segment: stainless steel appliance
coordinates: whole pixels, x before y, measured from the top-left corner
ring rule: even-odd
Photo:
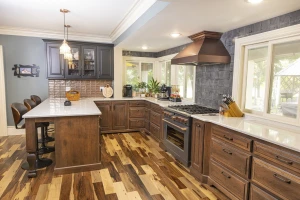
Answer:
[[[176,159],[186,166],[190,165],[191,138],[192,121],[191,114],[207,114],[218,113],[218,110],[200,106],[198,105],[176,105],[174,106],[170,106],[164,109],[163,127],[164,133],[164,140],[163,142],[165,146],[167,151],[171,153]]]
[[[171,95],[171,88],[173,87],[167,86],[164,84],[161,86],[161,90],[160,93],[157,94],[159,95],[158,98],[160,100],[169,100],[169,99]]]
[[[124,85],[123,88],[123,97],[132,97],[132,85]]]

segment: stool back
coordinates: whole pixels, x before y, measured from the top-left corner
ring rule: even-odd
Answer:
[[[18,126],[17,126],[23,119],[23,115],[28,112],[28,110],[26,106],[20,103],[15,103],[11,104],[11,107],[13,116],[16,129],[18,129]]]
[[[24,99],[24,105],[27,107],[28,111],[32,109],[38,105],[32,100],[30,99]]]
[[[41,98],[39,96],[35,95],[31,95],[30,98],[31,96],[31,100],[32,100],[37,104],[35,105],[39,105],[41,102]]]

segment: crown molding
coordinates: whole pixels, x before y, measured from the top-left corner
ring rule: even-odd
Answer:
[[[25,36],[32,37],[37,37],[45,39],[64,39],[63,34],[63,32],[59,32],[46,30],[32,29],[27,29],[23,28],[13,27],[0,26],[0,34],[7,35]],[[82,33],[69,33],[68,39],[71,40],[80,41],[91,42],[108,43],[112,43],[112,39],[107,35],[97,35]]]
[[[136,0],[135,4],[133,5],[129,11],[118,25],[112,32],[110,35],[111,40],[114,41],[124,32],[140,17],[158,0]]]

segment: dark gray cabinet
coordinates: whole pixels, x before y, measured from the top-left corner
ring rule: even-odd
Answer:
[[[114,61],[113,59],[114,55],[113,48],[109,47],[98,46],[97,49],[98,68],[98,78],[101,79],[113,79],[114,75]]]
[[[46,46],[47,64],[47,77],[50,78],[62,79],[65,77],[64,66],[64,60],[63,55],[60,55],[59,51],[60,45],[58,44],[47,44]]]
[[[113,44],[88,43],[84,42],[69,42],[69,46],[71,47],[72,60],[65,60],[62,55],[59,54],[59,48],[61,45],[62,41],[44,40],[46,44],[47,66],[47,75],[48,79],[102,79],[111,80],[113,79],[114,63]]]

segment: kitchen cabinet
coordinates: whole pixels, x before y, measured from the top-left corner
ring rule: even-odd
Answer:
[[[113,45],[111,44],[92,43],[78,42],[67,42],[71,48],[72,59],[68,60],[64,60],[62,55],[59,54],[59,48],[61,45],[61,41],[43,40],[46,44],[47,66],[47,75],[48,79],[101,79],[112,80],[113,78],[114,63],[113,60]]]
[[[98,76],[96,76],[100,79],[113,79],[114,75],[114,53],[113,48],[109,47],[98,46],[97,48],[97,52],[98,64],[97,62]]]
[[[150,133],[153,137],[155,139],[159,142],[162,142],[163,140],[162,122],[162,108],[159,106],[153,103],[151,103],[150,106],[149,114],[150,116]]]
[[[51,43],[46,45],[47,64],[47,77],[49,78],[62,79],[65,77],[64,66],[64,60],[63,55],[60,54],[60,44],[53,44]]]
[[[112,130],[112,121],[111,102],[105,101],[98,101],[100,102],[96,102],[97,107],[98,107],[102,114],[101,113],[100,120],[100,130],[103,131]]]
[[[112,104],[112,130],[124,130],[128,128],[128,124],[127,103],[126,101],[113,101]]]

